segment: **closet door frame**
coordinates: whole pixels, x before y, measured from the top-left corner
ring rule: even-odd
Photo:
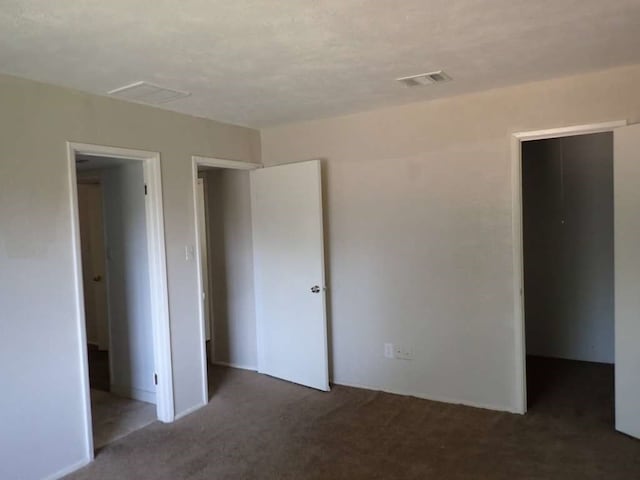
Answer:
[[[201,404],[195,409],[207,404],[209,400],[207,368],[205,310],[204,301],[209,301],[202,298],[204,279],[202,268],[202,254],[207,245],[200,245],[201,234],[198,219],[199,211],[201,207],[198,198],[198,169],[202,167],[237,170],[252,170],[263,168],[263,164],[210,157],[196,156],[192,156],[192,195],[193,211],[195,230],[195,253],[194,257],[197,267],[197,293],[199,326],[200,330],[199,335],[201,339],[200,345],[201,391]]]
[[[627,126],[627,120],[620,120],[607,122],[531,131],[514,132],[510,135],[511,147],[512,220],[513,264],[513,302],[514,308],[513,323],[515,360],[513,413],[525,414],[527,410],[526,369],[526,354],[524,300],[524,269],[523,236],[522,172],[522,143],[526,141],[546,139],[614,131],[617,128]]]

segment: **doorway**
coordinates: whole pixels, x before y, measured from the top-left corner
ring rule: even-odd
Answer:
[[[257,370],[256,346],[256,322],[254,305],[252,236],[249,170],[237,168],[222,168],[200,165],[197,169],[196,192],[196,204],[198,235],[198,251],[202,288],[201,314],[204,322],[204,342],[207,367],[208,395],[212,395],[218,371],[223,367]]]
[[[315,160],[265,168],[257,164],[193,156],[194,209],[196,220],[196,255],[199,268],[200,304],[203,374],[203,404],[208,402],[209,391],[213,392],[214,383],[210,363],[235,368],[243,368],[322,390],[329,390],[324,271],[324,257],[320,161]]]
[[[132,160],[77,154],[78,199],[82,260],[85,317],[87,336],[94,447],[99,448],[156,420],[152,328],[150,310],[150,293],[145,210],[143,165]]]
[[[640,243],[640,231],[637,220],[639,199],[637,186],[640,182],[640,124],[628,125],[625,120],[604,123],[527,132],[514,133],[512,137],[512,162],[514,285],[514,333],[516,358],[515,367],[515,412],[527,413],[527,389],[525,319],[523,224],[522,143],[528,141],[609,132],[613,132],[613,273],[614,334],[613,343],[615,369],[614,388],[614,403],[615,430],[640,439],[640,404],[637,400],[640,394],[640,377],[636,374],[640,360],[640,351],[637,347],[640,336],[640,325],[637,314],[640,309],[640,254],[637,247]],[[581,246],[570,251],[573,255],[582,250]]]
[[[172,382],[169,363],[168,311],[166,297],[166,267],[164,261],[164,240],[158,155],[154,153],[81,144],[69,144],[70,179],[71,185],[78,316],[83,355],[81,362],[85,375],[87,453],[92,459],[94,450],[155,420],[173,421]]]
[[[602,132],[590,134],[526,141],[522,143],[522,194],[527,395],[527,408],[531,413],[550,412],[570,418],[578,409],[591,421],[597,421],[609,428],[613,428],[614,394],[614,317],[613,132]]]

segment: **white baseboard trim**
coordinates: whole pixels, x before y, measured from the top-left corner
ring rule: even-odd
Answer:
[[[403,390],[385,388],[381,387],[359,384],[337,380],[333,380],[332,384],[343,386],[387,393],[406,396],[409,396],[432,401],[450,404],[459,405],[496,411],[500,411],[517,414],[521,414],[521,412],[514,408],[464,400],[455,399],[447,397],[435,396]]]
[[[199,404],[189,408],[175,416],[174,420],[178,420],[192,413],[207,405],[204,402],[203,404]]]
[[[44,480],[57,480],[89,464],[93,460],[89,458],[84,458],[84,459],[71,465],[64,468],[48,476],[44,477]]]
[[[255,366],[251,366],[239,364],[231,362],[217,361],[213,361],[212,364],[217,365],[246,370],[257,372],[257,367]]]
[[[111,384],[110,389],[111,393],[120,396],[152,404],[156,404],[156,393],[144,390],[126,386]]]
[[[342,381],[340,380],[332,380],[331,384],[374,391],[378,391],[397,395],[410,396],[422,399],[444,403],[467,406],[471,407],[518,414],[523,414],[517,408],[479,402],[457,399],[448,397],[428,395],[423,393],[417,393],[412,391],[397,389],[392,389],[381,387]],[[238,364],[230,362],[217,361],[213,361],[213,365],[218,365],[257,372],[257,367]]]

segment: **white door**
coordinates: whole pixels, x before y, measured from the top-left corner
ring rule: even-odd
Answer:
[[[79,210],[83,279],[83,284],[87,337],[88,341],[97,345],[100,350],[109,350],[109,330],[107,312],[106,282],[105,278],[106,264],[102,194],[102,186],[98,183],[78,183],[78,206]]]
[[[322,207],[320,160],[314,160],[251,171],[252,218],[258,357],[258,372],[321,390],[329,391],[328,370],[327,333],[325,299]]]
[[[640,237],[640,124],[628,127],[620,128],[614,131],[614,244],[615,266],[615,405],[616,429],[629,435],[640,438]]]

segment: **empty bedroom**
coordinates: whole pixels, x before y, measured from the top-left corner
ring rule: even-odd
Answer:
[[[0,12],[0,480],[213,479],[535,479],[626,480],[640,478],[640,227],[640,2],[636,0],[483,0],[307,0],[70,1],[2,0]]]

